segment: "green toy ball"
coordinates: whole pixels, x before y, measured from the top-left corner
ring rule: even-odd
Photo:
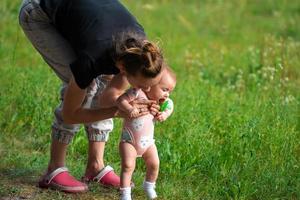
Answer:
[[[160,106],[160,111],[162,112],[166,110],[167,108],[169,103],[167,102],[169,101],[164,101]]]

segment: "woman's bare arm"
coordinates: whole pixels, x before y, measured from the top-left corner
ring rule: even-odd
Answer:
[[[119,96],[120,96],[128,89],[129,85],[129,84],[125,76],[121,74],[118,74],[114,76],[114,77],[102,93],[99,100],[100,100],[100,106],[105,108],[109,107],[116,106],[116,102]]]
[[[118,115],[118,111],[117,107],[110,106],[110,108],[103,108],[95,109],[83,108],[83,102],[85,98],[86,94],[86,90],[84,90],[78,87],[73,77],[72,77],[70,81],[67,89],[65,93],[63,104],[63,109],[62,111],[64,122],[69,124],[86,123],[93,122],[110,118],[115,117]]]
[[[125,76],[121,74],[116,74],[110,83],[102,93],[99,100],[100,100],[100,106],[106,108],[114,106],[117,106],[117,99],[128,89],[129,85],[129,84],[126,77]],[[130,102],[131,106],[136,108],[140,110],[140,112],[136,117],[144,115],[152,111],[149,107],[154,101],[148,100],[141,100],[137,99]]]

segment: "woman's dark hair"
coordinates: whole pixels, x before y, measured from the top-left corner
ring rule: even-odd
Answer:
[[[120,61],[123,65],[127,73],[134,76],[139,73],[143,76],[147,78],[153,78],[157,76],[161,71],[164,64],[163,57],[162,53],[157,45],[147,40],[144,35],[133,32],[128,31],[117,35],[113,39],[113,53],[112,55],[115,61]]]

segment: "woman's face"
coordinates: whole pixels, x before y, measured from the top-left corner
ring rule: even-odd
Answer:
[[[152,86],[157,84],[160,82],[163,73],[161,71],[156,77],[152,78],[147,78],[142,75],[138,73],[135,75],[134,76],[127,73],[122,63],[123,62],[117,62],[116,65],[119,69],[121,73],[125,75],[130,85],[134,88],[141,89],[146,92],[149,91]],[[163,69],[162,71],[164,71]]]
[[[134,76],[132,76],[127,74],[127,79],[130,85],[134,88],[142,89],[144,92],[148,92],[152,86],[158,84],[160,81],[162,77],[162,73],[160,73],[154,78],[146,78],[141,75],[142,74],[138,74]]]

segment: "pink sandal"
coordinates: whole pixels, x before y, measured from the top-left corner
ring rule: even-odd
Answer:
[[[72,193],[86,192],[88,190],[88,186],[86,184],[76,180],[73,176],[70,175],[67,168],[65,167],[61,167],[48,174],[43,175],[38,183],[39,187],[42,188],[49,188],[54,189],[65,192]]]
[[[114,171],[112,167],[110,166],[106,166],[94,177],[92,177],[84,176],[82,179],[83,182],[87,182],[94,181],[99,183],[103,185],[104,186],[116,188],[119,188],[120,186],[120,177],[114,173]]]

